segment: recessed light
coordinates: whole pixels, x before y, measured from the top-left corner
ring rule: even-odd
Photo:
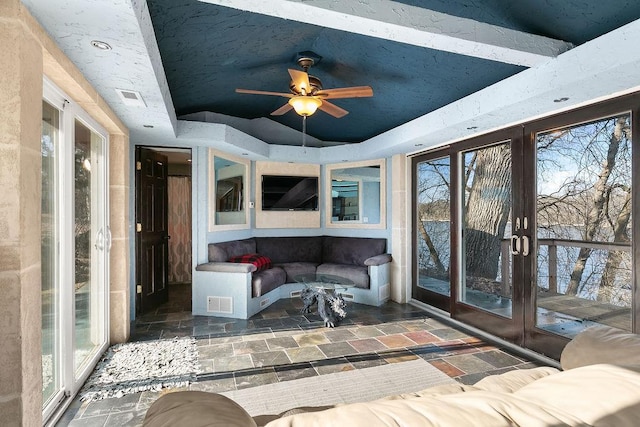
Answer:
[[[143,127],[148,128],[154,128],[154,127],[153,125],[145,124],[144,123]]]
[[[570,99],[567,97],[562,97],[560,98],[554,99],[553,102],[558,103],[564,102]]]
[[[109,44],[103,41],[97,40],[92,40],[90,43],[92,46],[98,49],[103,50],[111,50],[112,48]]]

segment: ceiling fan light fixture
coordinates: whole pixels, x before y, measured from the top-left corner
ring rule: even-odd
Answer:
[[[288,102],[300,116],[309,116],[315,113],[318,108],[322,105],[322,101],[316,97],[308,96],[295,96],[290,98]]]

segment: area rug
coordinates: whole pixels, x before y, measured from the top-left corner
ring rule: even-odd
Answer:
[[[220,393],[238,402],[251,416],[270,414],[278,414],[296,407],[307,406],[319,406],[368,401],[394,395],[419,391],[435,385],[455,383],[455,381],[423,359],[416,360],[317,376]]]
[[[106,351],[80,392],[80,400],[85,401],[93,401],[109,398],[118,398],[126,395],[150,390],[158,391],[164,388],[181,387],[187,386],[196,380],[196,376],[199,372],[198,353],[195,339],[190,337],[159,340],[118,344],[111,347]]]

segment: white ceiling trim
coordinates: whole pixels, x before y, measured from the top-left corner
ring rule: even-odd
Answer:
[[[504,28],[476,21],[386,0],[350,1],[318,0],[200,0],[200,1],[246,11],[384,39],[444,51],[527,67],[535,66],[557,56],[573,47],[571,43]]]
[[[541,66],[525,70],[486,88],[361,143],[359,148],[376,156],[383,156],[422,150],[456,142],[476,134],[484,133],[575,108],[640,90],[640,50],[635,48],[640,37],[640,19],[628,24],[578,47]],[[334,157],[344,155],[337,152],[341,147],[324,148],[328,156],[334,151]],[[558,103],[553,100],[565,97],[567,102]]]

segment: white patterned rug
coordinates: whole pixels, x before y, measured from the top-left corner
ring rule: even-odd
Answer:
[[[199,368],[197,347],[195,339],[190,337],[158,340],[117,344],[109,348],[98,363],[94,371],[84,385],[80,392],[80,400],[85,401],[93,401],[108,398],[121,397],[125,395],[149,390],[158,391],[163,388],[180,387],[186,386],[195,381]]]
[[[455,384],[454,380],[423,359],[416,360],[317,376],[220,393],[240,404],[251,416],[269,414],[278,414],[295,407],[312,406],[320,406],[367,401],[404,393],[416,392],[436,385]]]

